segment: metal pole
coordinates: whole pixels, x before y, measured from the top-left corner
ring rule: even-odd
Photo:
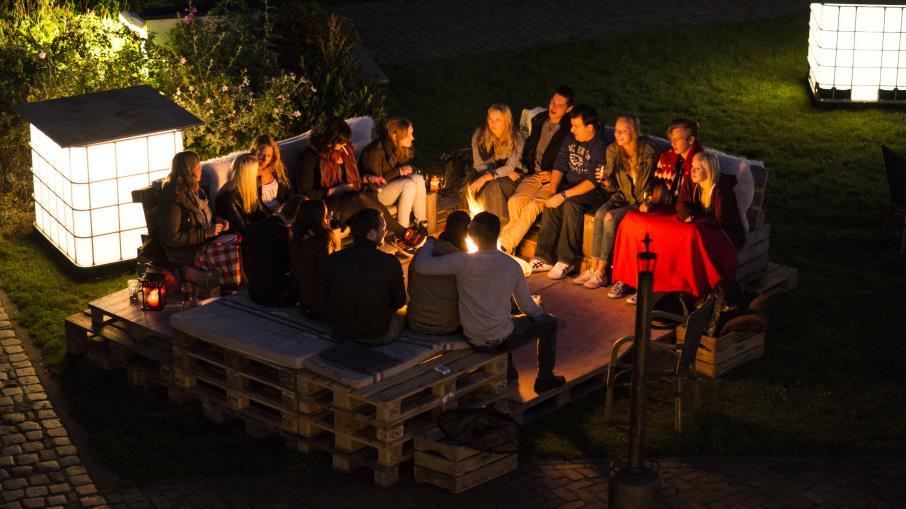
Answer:
[[[635,337],[636,357],[631,381],[630,396],[629,469],[634,472],[638,472],[644,467],[643,462],[644,434],[645,430],[645,407],[647,379],[647,358],[649,350],[651,317],[653,305],[652,293],[653,283],[653,273],[649,271],[640,271],[638,277],[636,320],[635,325]]]

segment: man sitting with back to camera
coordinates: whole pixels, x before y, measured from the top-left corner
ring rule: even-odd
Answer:
[[[469,226],[469,235],[479,248],[475,253],[458,252],[442,256],[433,256],[436,240],[430,237],[413,262],[415,272],[428,275],[455,275],[459,299],[460,319],[464,334],[472,347],[481,351],[509,351],[532,339],[537,339],[538,373],[534,386],[535,392],[543,392],[564,385],[565,377],[554,375],[557,323],[555,318],[544,313],[543,309],[532,299],[521,268],[517,262],[496,248],[501,226],[499,218],[487,211],[475,215]],[[511,297],[524,315],[511,316]],[[517,373],[509,355],[510,378],[514,378]]]
[[[354,240],[353,245],[332,254],[328,258],[327,277],[325,286],[328,323],[337,338],[354,340],[367,346],[376,346],[393,341],[403,329],[405,319],[396,312],[406,304],[406,295],[401,264],[397,258],[378,249],[383,242],[386,231],[386,224],[378,211],[371,208],[364,208],[355,213],[347,222]]]

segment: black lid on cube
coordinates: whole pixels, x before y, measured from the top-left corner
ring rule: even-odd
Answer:
[[[158,132],[191,127],[203,124],[201,120],[149,86],[138,86],[17,105],[13,109],[62,147],[81,146]]]

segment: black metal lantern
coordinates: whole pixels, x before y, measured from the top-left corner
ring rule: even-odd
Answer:
[[[166,304],[167,285],[166,276],[156,268],[149,267],[140,279],[141,287],[141,294],[142,310],[153,310],[158,311],[163,309]]]
[[[642,241],[645,245],[645,251],[638,254],[637,257],[638,269],[639,273],[653,274],[654,272],[657,260],[657,255],[649,250],[650,244],[652,240],[646,231],[645,237]]]

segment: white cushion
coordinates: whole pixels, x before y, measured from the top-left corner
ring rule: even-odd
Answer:
[[[539,106],[531,109],[522,109],[519,125],[520,133],[527,139],[531,134],[532,125],[531,120],[538,114],[546,110],[547,109]]]
[[[716,150],[709,149],[718,156],[722,174],[735,176],[737,180],[737,184],[734,188],[742,224],[745,232],[750,230],[747,217],[747,212],[753,201],[754,195],[754,180],[751,171],[751,164],[753,163],[763,166],[763,162],[756,162],[733,156],[727,154]]]

